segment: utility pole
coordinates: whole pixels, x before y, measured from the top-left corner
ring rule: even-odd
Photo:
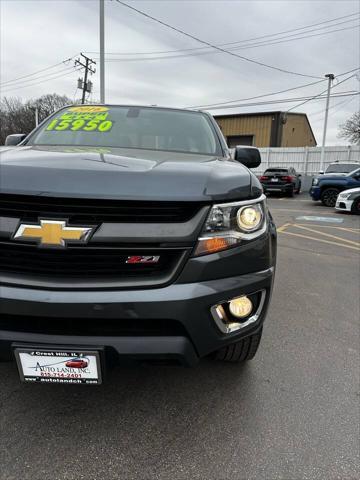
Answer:
[[[39,111],[38,107],[35,107],[35,126],[37,127],[39,124]]]
[[[331,84],[335,77],[334,74],[326,74],[324,78],[328,78],[328,86],[327,93],[326,106],[324,123],[323,134],[321,153],[320,167],[320,171],[323,171],[324,169],[325,150],[326,138],[327,130],[328,116],[330,97]]]
[[[105,66],[104,51],[105,41],[104,39],[105,27],[104,0],[99,0],[100,16],[99,14],[100,20],[100,76],[100,103],[105,104]]]
[[[84,104],[85,102],[85,96],[86,92],[91,92],[92,84],[88,79],[88,74],[90,71],[90,74],[94,74],[96,71],[95,69],[91,67],[92,64],[96,64],[96,62],[88,57],[81,53],[80,55],[85,59],[85,63],[81,62],[79,57],[75,62],[75,66],[79,66],[85,69],[84,78],[83,82],[82,79],[78,82],[78,86],[81,88],[80,82],[81,83],[82,81],[82,90],[83,90],[81,103]]]

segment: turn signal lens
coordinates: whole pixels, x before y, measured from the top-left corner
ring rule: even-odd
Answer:
[[[256,230],[260,224],[262,219],[262,212],[258,205],[252,206],[247,206],[239,210],[237,216],[237,221],[240,228],[246,231]]]
[[[250,299],[246,296],[242,296],[234,299],[229,302],[229,309],[232,315],[238,318],[243,318],[249,316],[253,308],[253,305]]]
[[[208,254],[217,252],[228,248],[235,244],[236,240],[231,238],[227,238],[219,237],[215,236],[215,237],[204,238],[200,238],[194,255]]]

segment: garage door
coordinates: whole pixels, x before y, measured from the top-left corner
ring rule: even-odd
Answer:
[[[233,148],[239,145],[249,145],[249,146],[253,145],[253,135],[239,135],[235,136],[227,136],[227,143],[229,148]]]

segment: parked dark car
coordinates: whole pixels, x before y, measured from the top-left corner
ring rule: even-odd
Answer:
[[[321,175],[313,179],[312,186],[309,193],[314,201],[321,201],[326,207],[335,207],[337,198],[340,192],[344,190],[360,187],[360,168],[357,169],[347,174],[340,174],[336,175],[332,173]]]
[[[206,112],[153,107],[106,105],[78,105],[61,109],[46,120],[26,138],[9,137],[6,148],[1,151],[0,214],[0,357],[17,359],[21,378],[26,382],[100,383],[107,362],[125,357],[164,360],[190,365],[209,355],[226,362],[244,362],[254,357],[260,342],[263,323],[270,303],[276,260],[276,230],[259,181],[249,169],[258,167],[261,162],[260,152],[254,148],[238,147],[233,159],[214,118]],[[88,369],[78,371],[75,378],[63,378],[60,366],[46,372],[49,357],[85,357],[90,359]]]
[[[281,193],[291,197],[296,193],[299,194],[301,190],[301,174],[298,174],[293,167],[286,168],[280,167],[273,167],[266,170],[262,176],[260,176],[260,181],[263,187],[264,193]]]

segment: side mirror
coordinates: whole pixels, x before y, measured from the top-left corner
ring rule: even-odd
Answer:
[[[246,167],[250,168],[254,168],[258,167],[261,163],[261,157],[260,152],[257,148],[253,147],[246,147],[238,146],[235,148],[234,159],[245,165]]]
[[[320,175],[324,174],[324,172],[325,171],[321,170],[318,172]]]
[[[298,174],[298,177],[302,177],[302,174]]]
[[[5,146],[15,146],[22,142],[26,137],[28,135],[24,134],[12,134],[7,136],[5,142]]]

